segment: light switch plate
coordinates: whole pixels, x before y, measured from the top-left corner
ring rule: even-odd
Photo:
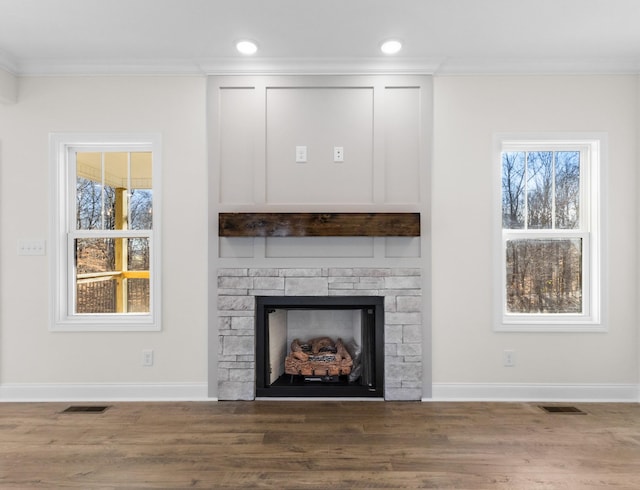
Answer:
[[[45,240],[19,240],[17,249],[18,255],[22,255],[39,256],[45,255],[46,248],[46,244]]]

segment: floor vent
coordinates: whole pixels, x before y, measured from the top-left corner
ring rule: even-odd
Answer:
[[[559,413],[580,414],[587,414],[576,407],[570,406],[540,406],[541,409],[549,413]]]
[[[110,407],[106,406],[98,406],[92,405],[90,406],[71,406],[62,411],[62,413],[103,413]]]

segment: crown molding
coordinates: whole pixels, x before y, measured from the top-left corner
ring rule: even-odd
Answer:
[[[13,75],[18,75],[18,69],[17,64],[14,58],[9,55],[1,50],[0,51],[0,69],[1,69]]]
[[[34,59],[17,61],[0,52],[0,67],[17,76],[60,76],[73,75],[80,76],[103,75],[343,75],[401,74],[406,75],[533,75],[556,74],[640,74],[640,58],[572,58],[534,59],[516,58],[506,59],[484,58],[313,58],[213,58],[192,60],[178,59],[137,59],[103,60]]]
[[[77,76],[108,75],[202,75],[203,73],[198,63],[191,60],[143,59],[101,60],[32,59],[21,61],[18,65],[18,73],[23,76],[64,76],[68,75]]]
[[[12,72],[0,67],[0,104],[12,104],[17,102],[18,98],[18,79]]]
[[[251,59],[221,58],[202,61],[200,65],[203,72],[209,75],[292,75],[296,74],[309,75],[338,75],[347,74],[351,75],[392,74],[416,75],[433,74],[443,60],[435,58],[346,58],[332,58],[318,59],[296,58],[261,58]]]
[[[314,74],[432,74],[439,64],[440,60],[424,59],[304,59],[254,58],[256,59],[216,58],[197,60],[115,60],[106,61],[94,60],[74,60],[36,59],[20,61],[16,70],[20,75],[31,76],[55,76],[74,75],[78,76],[99,75],[269,75]]]
[[[538,59],[516,58],[505,59],[487,58],[470,59],[466,58],[450,58],[442,62],[435,73],[442,75],[514,75],[577,74],[581,75],[590,74],[640,74],[640,57],[632,58],[554,58]]]

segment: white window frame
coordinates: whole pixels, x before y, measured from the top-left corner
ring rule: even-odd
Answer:
[[[161,224],[161,139],[158,133],[51,133],[50,138],[51,182],[51,231],[50,235],[51,275],[51,316],[50,331],[161,331],[161,254],[160,250]],[[104,235],[114,234],[136,237],[148,237],[150,249],[150,312],[143,313],[78,314],[74,312],[75,282],[74,254],[70,242],[87,234],[81,230],[76,230],[73,217],[75,209],[75,158],[74,153],[78,151],[97,151],[101,152],[122,151],[152,151],[153,207],[153,230],[120,230],[116,232],[104,231]]]
[[[497,190],[495,202],[495,235],[494,260],[496,275],[494,283],[495,299],[494,331],[510,332],[602,332],[608,330],[604,322],[603,281],[603,237],[605,227],[601,205],[605,201],[603,197],[604,181],[603,169],[606,156],[606,135],[601,133],[555,134],[500,134],[495,136],[494,175],[494,185]],[[554,151],[581,150],[581,189],[581,225],[578,230],[504,230],[502,222],[502,151],[540,151],[545,150]],[[522,238],[541,238],[555,235],[559,238],[581,238],[583,245],[582,270],[583,292],[583,312],[578,314],[522,314],[506,313],[506,240]]]

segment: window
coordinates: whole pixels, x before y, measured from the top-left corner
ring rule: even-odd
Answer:
[[[53,183],[54,234],[52,238],[54,330],[156,330],[160,329],[159,306],[160,287],[159,228],[159,137],[151,135],[102,136],[57,134],[51,137],[52,156],[55,172]]]
[[[500,250],[501,330],[548,330],[561,331],[581,329],[593,329],[600,324],[600,248],[599,176],[600,140],[568,140],[522,141],[503,139],[501,143],[500,163],[501,185],[501,246]]]

